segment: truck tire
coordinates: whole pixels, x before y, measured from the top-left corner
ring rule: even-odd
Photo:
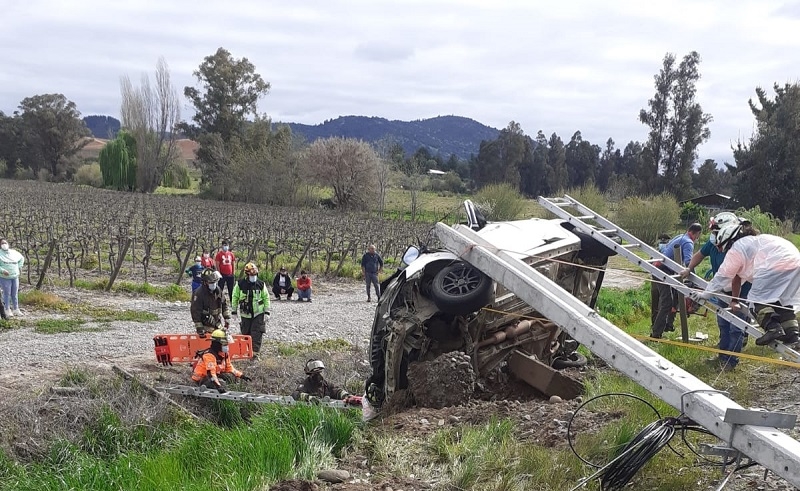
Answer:
[[[571,353],[565,357],[559,357],[554,359],[551,365],[553,369],[560,370],[567,368],[578,368],[582,367],[586,365],[588,360],[584,355],[576,351]]]
[[[476,311],[493,301],[493,281],[483,273],[469,264],[461,261],[457,261],[444,267],[434,276],[431,286],[431,299],[441,312],[456,315],[466,315]]]

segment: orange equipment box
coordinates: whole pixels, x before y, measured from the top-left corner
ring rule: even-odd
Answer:
[[[197,351],[208,349],[211,343],[210,336],[201,338],[196,334],[159,334],[154,337],[156,360],[164,365],[171,365],[175,362],[192,362]],[[247,335],[232,335],[233,341],[229,343],[229,355],[232,360],[252,358],[253,354],[251,337]]]

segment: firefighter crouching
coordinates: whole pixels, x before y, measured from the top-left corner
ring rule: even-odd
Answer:
[[[325,368],[324,364],[321,360],[311,359],[305,365],[304,370],[306,377],[292,394],[292,397],[296,400],[314,403],[318,403],[322,398],[326,397],[333,399],[343,400],[347,402],[351,396],[347,391],[328,382],[322,377],[322,372]]]
[[[191,315],[197,334],[201,337],[218,329],[228,329],[231,313],[227,295],[223,295],[222,291],[218,286],[218,282],[221,276],[217,271],[207,268],[200,274],[203,285],[195,290],[192,295],[191,308]]]
[[[192,379],[199,386],[215,389],[220,393],[228,392],[223,382],[233,382],[235,378],[247,381],[252,380],[235,368],[228,354],[228,342],[227,333],[220,328],[211,333],[211,345],[209,349],[197,352],[192,375]]]

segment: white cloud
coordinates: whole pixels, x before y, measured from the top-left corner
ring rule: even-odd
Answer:
[[[313,124],[342,115],[353,114],[410,120],[445,114],[459,114],[499,128],[515,119],[527,134],[556,132],[566,141],[579,129],[587,140],[602,146],[609,136],[621,147],[631,140],[644,140],[647,129],[638,122],[638,112],[654,94],[653,80],[667,51],[680,57],[695,49],[702,57],[698,100],[713,117],[711,140],[701,148],[701,156],[731,161],[730,142],[751,135],[753,122],[747,103],[756,86],[798,81],[800,60],[800,2],[766,1],[684,0],[658,3],[627,0],[600,2],[587,0],[554,4],[527,1],[417,0],[390,3],[361,0],[289,2],[246,0],[186,3],[149,0],[111,3],[98,0],[30,0],[23,2],[0,0],[5,22],[0,34],[0,109],[11,113],[23,97],[46,92],[62,92],[77,103],[82,113],[118,114],[120,75],[127,74],[136,80],[143,71],[152,71],[159,56],[168,59],[176,86],[194,85],[192,71],[221,45],[238,57],[247,57],[273,88],[260,107],[275,119]]]

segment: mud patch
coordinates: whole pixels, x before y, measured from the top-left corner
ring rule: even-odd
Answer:
[[[418,406],[439,409],[466,403],[471,397],[475,390],[476,377],[472,367],[470,356],[462,352],[455,351],[441,355],[432,361],[417,362],[410,365],[408,369],[409,391]]]
[[[319,487],[313,482],[301,480],[287,480],[276,483],[271,488],[270,486],[269,491],[318,491]]]

